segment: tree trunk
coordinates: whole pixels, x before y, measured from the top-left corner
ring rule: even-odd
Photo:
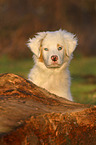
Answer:
[[[13,74],[1,74],[0,77],[0,145],[82,145],[96,145],[96,107],[91,105],[85,105],[77,103],[75,103],[59,97],[48,92],[44,89],[38,87],[32,83],[25,79],[17,75]]]

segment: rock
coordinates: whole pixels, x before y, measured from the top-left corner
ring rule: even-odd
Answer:
[[[1,74],[0,77],[0,145],[96,145],[96,106],[88,105],[81,104],[72,102],[65,99],[52,94],[43,89],[38,87],[32,83],[25,79],[17,75],[13,74],[7,74]]]

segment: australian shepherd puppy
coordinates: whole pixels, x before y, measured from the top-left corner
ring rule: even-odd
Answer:
[[[50,92],[59,96],[67,99],[72,101],[73,100],[70,92],[70,82],[71,84],[70,74],[68,68],[68,66],[72,58],[72,54],[76,47],[77,43],[77,39],[73,34],[66,31],[59,29],[61,30],[49,32],[51,31],[41,32],[37,33],[34,38],[30,39],[29,38],[28,46],[31,50],[33,53],[34,65],[29,74],[28,79],[38,86],[44,88]]]

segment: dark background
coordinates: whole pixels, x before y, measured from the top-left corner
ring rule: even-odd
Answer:
[[[0,56],[3,55],[7,55],[13,58],[18,58],[31,57],[30,52],[26,45],[27,41],[29,37],[33,37],[34,34],[39,31],[57,30],[60,28],[65,29],[70,32],[75,33],[78,38],[78,46],[76,52],[75,52],[77,55],[90,56],[96,55],[96,0],[79,0],[81,1],[75,0],[0,0]]]

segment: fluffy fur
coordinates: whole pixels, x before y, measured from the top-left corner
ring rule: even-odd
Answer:
[[[65,98],[72,101],[73,100],[70,91],[70,81],[71,83],[70,74],[68,68],[69,63],[72,58],[72,54],[75,49],[77,44],[77,40],[75,36],[73,34],[61,29],[60,30],[51,32],[50,31],[37,33],[37,34],[34,38],[30,39],[29,38],[28,47],[30,48],[34,55],[33,54],[34,63],[35,63],[29,74],[28,79],[37,85],[47,90],[52,93]]]

